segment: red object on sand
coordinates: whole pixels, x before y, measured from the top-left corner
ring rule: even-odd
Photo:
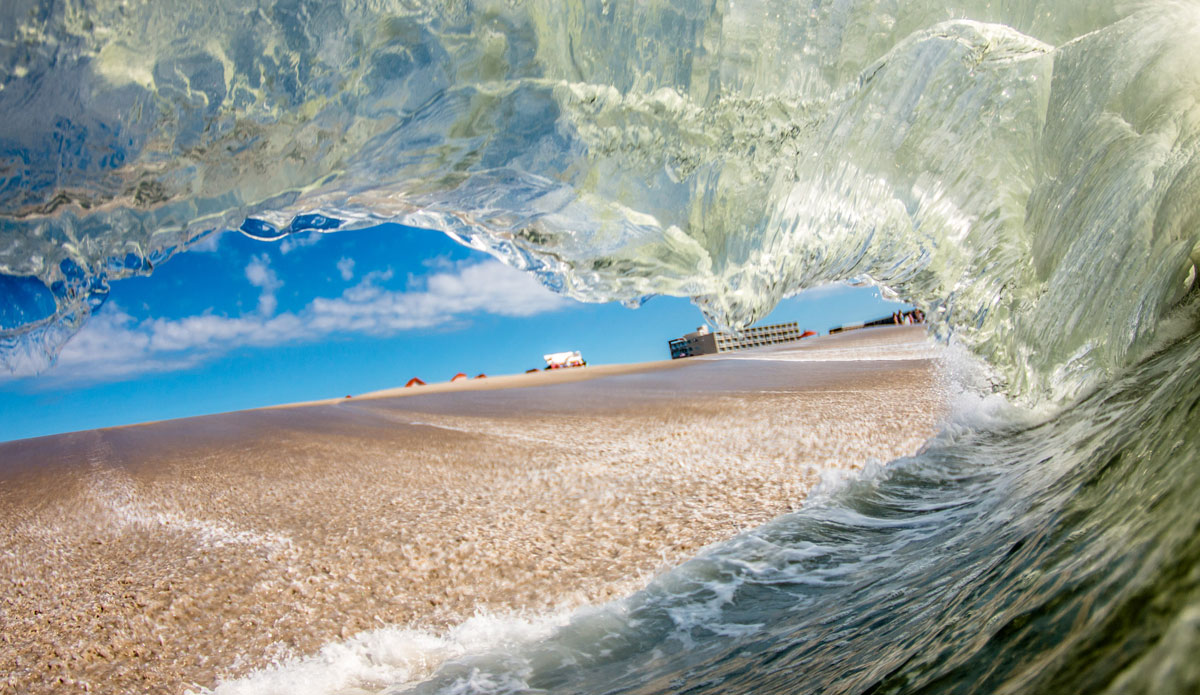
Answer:
[[[487,378],[487,374],[481,373],[474,377],[476,379],[480,379]]]
[[[801,338],[805,338],[818,335],[815,331],[810,330],[806,330],[802,333]]]
[[[425,382],[419,378],[414,377],[408,381],[405,386],[408,387],[425,385]]]
[[[451,380],[451,382],[462,380],[468,378],[466,374],[460,372],[455,375]]]

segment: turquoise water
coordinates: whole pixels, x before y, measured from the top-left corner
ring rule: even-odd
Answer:
[[[585,617],[541,643],[450,663],[419,691],[1197,692],[1200,674],[1188,658],[1200,648],[1197,551],[1194,282],[1200,199],[1200,4],[1180,0],[1132,3],[787,1],[422,2],[285,0],[145,3],[12,0],[0,12],[0,340],[0,358],[9,369],[47,364],[120,278],[146,273],[215,230],[234,229],[268,240],[311,228],[329,232],[391,221],[435,229],[531,272],[571,297],[637,302],[653,293],[693,297],[715,323],[737,327],[764,315],[780,298],[814,285],[847,280],[878,284],[925,309],[937,337],[963,344],[989,366],[993,388],[1041,416],[967,417],[917,456],[692,561],[625,602]]]

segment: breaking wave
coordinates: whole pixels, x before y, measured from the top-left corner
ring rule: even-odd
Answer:
[[[109,281],[145,272],[215,230],[236,229],[260,239],[394,222],[436,229],[539,275],[547,284],[579,299],[636,302],[652,293],[690,296],[718,324],[738,327],[764,315],[781,297],[830,281],[875,282],[926,308],[942,334],[953,333],[1001,370],[1011,392],[1065,398],[1124,367],[1193,283],[1196,214],[1200,10],[1191,2],[1128,3],[1102,7],[1034,2],[816,2],[468,2],[284,0],[150,3],[13,0],[0,13],[0,161],[0,271],[9,306],[0,316],[4,362],[46,362],[106,295]]]
[[[533,645],[454,660],[416,691],[709,692],[1063,692],[1196,692],[1200,677],[1192,660],[1200,641],[1196,404],[1200,402],[1193,300],[1200,214],[1200,4],[1184,1],[1092,3],[1003,0],[900,1],[498,0],[215,0],[206,3],[111,0],[9,0],[0,12],[0,360],[9,367],[47,364],[120,278],[144,273],[215,231],[234,230],[261,239],[395,222],[438,230],[537,275],[548,285],[577,299],[637,302],[656,293],[691,297],[715,323],[736,328],[762,317],[783,297],[829,282],[874,283],[925,309],[935,333],[968,347],[994,370],[995,385],[1019,403],[1059,406],[1034,426],[1007,420],[953,430],[921,454],[686,564],[601,616],[592,612]]]

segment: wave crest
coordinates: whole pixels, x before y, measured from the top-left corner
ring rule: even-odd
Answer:
[[[104,297],[110,280],[144,273],[213,230],[234,229],[265,239],[307,229],[330,231],[392,221],[440,230],[529,271],[577,299],[637,301],[650,294],[690,295],[719,325],[741,326],[763,316],[780,298],[822,283],[875,282],[926,308],[942,335],[953,334],[1000,369],[1013,393],[1063,398],[1123,367],[1195,281],[1198,185],[1200,12],[1192,2],[1157,2],[1096,9],[1065,2],[906,2],[887,12],[868,1],[712,3],[626,0],[528,3],[281,0],[149,3],[16,1],[0,12],[0,111],[22,127],[0,134],[0,274],[12,308],[0,315],[0,358],[7,366],[48,360]]]

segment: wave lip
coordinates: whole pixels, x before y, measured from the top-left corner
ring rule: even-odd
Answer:
[[[806,7],[615,1],[599,12],[538,1],[520,6],[390,5],[218,2],[202,10],[182,2],[133,7],[101,0],[85,16],[45,0],[18,0],[0,49],[0,110],[25,128],[3,135],[4,178],[0,188],[0,273],[19,307],[0,327],[0,358],[8,365],[47,361],[106,296],[108,282],[145,272],[218,229],[275,239],[305,228],[331,232],[391,221],[436,229],[532,272],[553,288],[580,299],[637,302],[653,293],[692,296],[718,325],[737,327],[763,316],[782,296],[843,279],[879,283],[925,309],[942,336],[953,334],[996,367],[1013,395],[1063,401],[1118,373],[1153,340],[1158,324],[1194,283],[1197,130],[1194,45],[1199,25],[1195,3],[1162,1],[1101,9],[1074,4],[957,2],[948,8],[910,0],[885,11],[870,4],[822,2]]]

